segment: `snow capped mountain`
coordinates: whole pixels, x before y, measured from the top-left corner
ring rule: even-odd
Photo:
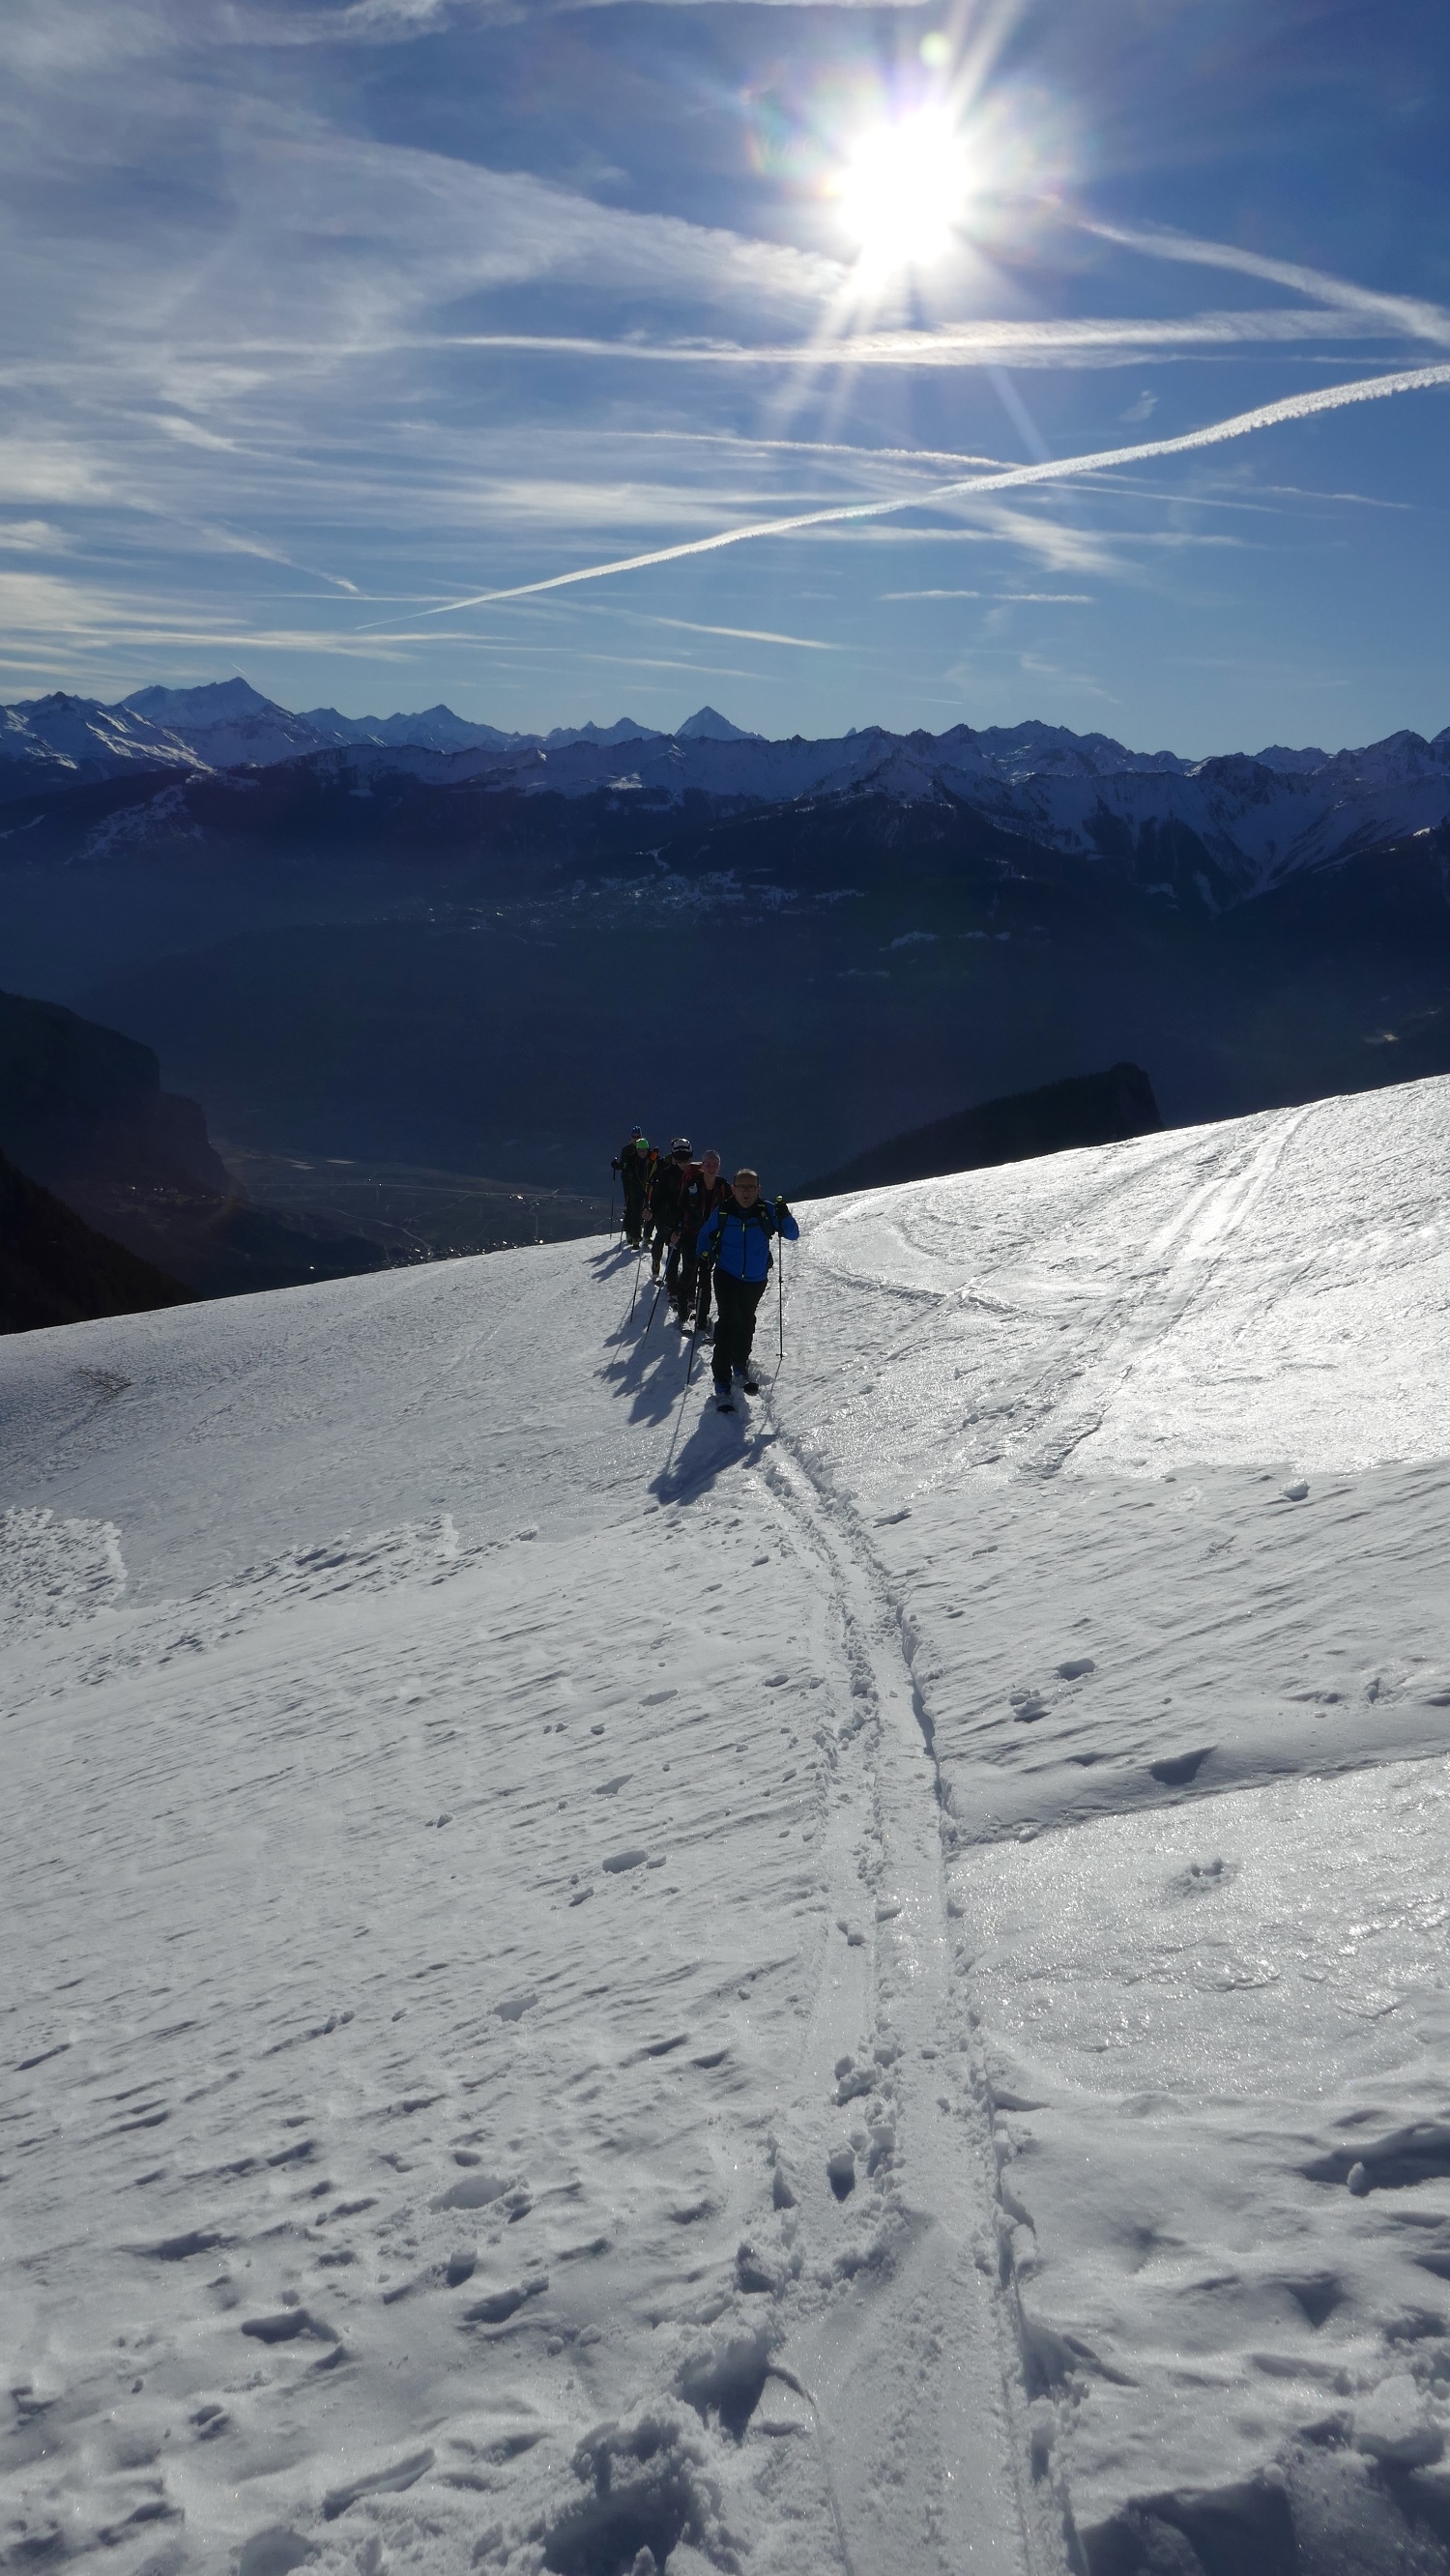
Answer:
[[[940,740],[975,747],[996,776],[1011,784],[1039,775],[1108,777],[1128,773],[1188,774],[1192,765],[1167,750],[1150,754],[1135,753],[1113,739],[1097,734],[1078,736],[1063,728],[1028,722],[1012,728],[989,728],[977,734],[962,725]]]
[[[0,710],[0,793],[18,794],[46,781],[115,776],[136,763],[221,770],[351,754],[363,778],[389,769],[439,783],[472,781],[533,795],[636,795],[674,803],[695,794],[728,809],[865,796],[968,807],[1008,833],[1072,857],[1151,856],[1165,840],[1194,840],[1222,881],[1211,899],[1242,899],[1294,872],[1442,824],[1450,813],[1450,726],[1430,741],[1404,730],[1368,747],[1331,753],[1282,747],[1191,762],[1167,750],[1139,753],[1108,737],[1039,723],[899,735],[871,726],[832,740],[765,740],[705,706],[669,735],[622,717],[609,726],[557,727],[544,738],[463,721],[441,704],[421,714],[351,719],[324,708],[296,717],[239,679],[190,690],[143,688],[113,709],[63,695]]]
[[[322,748],[321,739],[308,722],[262,696],[241,678],[187,690],[147,687],[121,702],[123,708],[169,728],[209,768],[269,765]]]
[[[0,1710],[12,1847],[1,1881],[11,2108],[5,2287],[15,2426],[0,2472],[16,2568],[104,2553],[117,2567],[661,2576],[1027,2576],[1027,2570],[1431,2570],[1450,2417],[1440,2304],[1447,2256],[1445,1845],[1450,1769],[1446,1625],[1450,1082],[1436,1081],[808,1207],[784,1274],[785,1368],[773,1393],[722,1419],[629,1300],[630,1257],[599,1239],[0,1342],[4,1450]]]
[[[739,805],[876,795],[904,804],[954,802],[971,807],[1009,833],[1083,859],[1150,847],[1167,831],[1192,834],[1240,898],[1261,890],[1289,873],[1440,824],[1450,815],[1450,727],[1430,742],[1407,731],[1379,744],[1285,768],[1240,754],[1191,763],[1169,753],[1135,754],[1103,736],[1075,737],[1056,727],[1024,727],[899,736],[871,727],[837,740],[772,742],[749,737],[679,734],[639,742],[624,779],[611,752],[581,738],[557,752],[523,744],[496,760],[472,755],[468,772],[532,794],[591,795],[611,788],[681,800],[688,791]]]
[[[707,704],[676,728],[676,739],[684,741],[701,740],[758,742],[763,738],[738,727]]]
[[[20,793],[31,785],[109,777],[135,767],[194,769],[200,763],[181,736],[139,711],[111,708],[58,691],[43,698],[0,707],[0,780]]]

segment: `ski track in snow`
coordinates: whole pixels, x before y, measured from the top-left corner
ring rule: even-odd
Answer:
[[[8,1922],[0,2168],[11,2423],[0,2445],[0,2567],[100,2562],[126,2576],[404,2568],[878,2576],[1326,2570],[1449,2564],[1450,2104],[1444,2079],[1450,1640],[1446,1634],[1450,1083],[1429,1084],[819,1205],[787,1258],[787,1362],[772,1400],[717,1418],[614,1250],[570,1245],[14,1339],[2,1347]]]

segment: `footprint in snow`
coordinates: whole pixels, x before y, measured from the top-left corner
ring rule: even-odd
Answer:
[[[315,2555],[312,2545],[287,2528],[277,2526],[253,2535],[243,2547],[238,2564],[238,2576],[290,2576],[290,2571],[300,2568]]]
[[[1168,1882],[1168,1894],[1185,1897],[1208,1894],[1227,1886],[1238,1876],[1241,1866],[1240,1862],[1220,1857],[1204,1861],[1193,1861]]]
[[[356,2480],[325,2495],[322,2505],[323,2519],[334,2520],[362,2497],[372,2494],[405,2491],[413,2485],[433,2466],[435,2455],[432,2449],[425,2449],[390,2467]]]
[[[1207,1747],[1175,1757],[1165,1757],[1149,1765],[1150,1775],[1165,1786],[1176,1787],[1189,1785],[1214,1751],[1215,1747]]]
[[[477,2302],[464,2312],[463,2322],[468,2325],[477,2324],[495,2326],[506,2324],[527,2302],[547,2291],[549,2284],[547,2274],[540,2274],[521,2285],[492,2294]]]
[[[340,2340],[335,2330],[311,2316],[305,2308],[299,2305],[285,2310],[277,2315],[244,2320],[241,2329],[243,2334],[271,2345],[304,2337],[335,2344]]]
[[[844,2201],[854,2189],[856,2180],[855,2152],[851,2146],[843,2143],[832,2150],[827,2160],[827,2176],[832,2190],[839,2203]]]
[[[431,2203],[434,2212],[452,2209],[474,2209],[486,2206],[505,2197],[511,2187],[508,2181],[480,2171],[469,2174]]]

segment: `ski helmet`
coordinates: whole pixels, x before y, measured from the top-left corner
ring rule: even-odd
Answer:
[[[693,1151],[689,1139],[683,1136],[677,1135],[672,1141],[670,1148],[671,1158],[691,1158]]]

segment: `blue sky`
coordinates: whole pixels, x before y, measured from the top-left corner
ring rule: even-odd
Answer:
[[[630,714],[666,727],[706,700],[771,734],[1049,719],[1191,754],[1283,741],[1336,746],[1450,723],[1445,382],[1296,414],[1338,387],[1450,366],[1450,195],[1444,173],[1450,13],[1430,0],[950,0],[931,8],[611,0],[7,0],[0,40],[5,332],[0,367],[0,697],[245,676],[287,704],[381,713],[434,703],[521,728]],[[1181,438],[1264,407],[1275,416],[1240,436],[1066,475],[1064,462]],[[702,540],[801,517],[818,523],[680,554]],[[660,553],[671,559],[568,584],[558,577]]]

